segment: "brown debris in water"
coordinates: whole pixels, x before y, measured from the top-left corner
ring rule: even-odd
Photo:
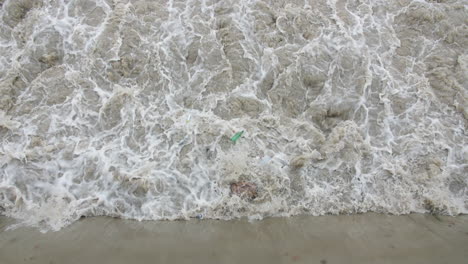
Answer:
[[[294,158],[291,160],[289,165],[292,171],[293,170],[297,170],[303,167],[307,161],[307,159],[303,154],[302,156],[298,156]]]
[[[251,200],[255,199],[258,196],[257,187],[254,183],[244,181],[240,181],[238,182],[234,182],[230,184],[230,187],[231,195],[237,195],[241,197],[250,199]]]

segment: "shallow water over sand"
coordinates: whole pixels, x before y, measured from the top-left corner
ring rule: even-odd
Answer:
[[[1,0],[0,48],[0,213],[47,230],[56,230],[84,216],[102,215],[143,220],[202,218],[230,219],[246,216],[252,219],[274,216],[338,214],[371,211],[396,214],[427,212],[454,215],[468,212],[468,15],[468,1],[427,1],[303,0],[277,1],[257,0],[211,1],[87,0],[63,1]],[[255,199],[232,194],[230,184],[244,182],[257,187]],[[230,139],[238,131],[245,132],[234,144]]]

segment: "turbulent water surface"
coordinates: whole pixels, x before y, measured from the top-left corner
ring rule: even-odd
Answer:
[[[395,214],[426,212],[454,215],[468,212],[468,0],[413,1],[407,0],[116,0],[2,0],[0,15],[0,213],[47,230],[56,230],[84,216],[103,215],[142,220],[204,218],[229,219],[245,216],[254,219],[271,216],[339,214],[371,211]],[[235,143],[229,139],[238,131],[245,132]],[[246,185],[254,195],[241,194]],[[233,192],[233,182],[240,191]]]

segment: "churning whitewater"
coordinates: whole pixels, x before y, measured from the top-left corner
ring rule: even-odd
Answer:
[[[205,218],[226,219],[245,217],[256,219],[272,216],[343,214],[373,211],[394,214],[421,212],[454,215],[468,212],[468,1],[464,0],[220,0],[0,0],[0,213],[45,230],[57,230],[85,216],[101,215],[142,220]]]

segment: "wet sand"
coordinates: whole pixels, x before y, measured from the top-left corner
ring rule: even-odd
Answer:
[[[154,221],[141,222],[101,217],[83,219],[57,232],[42,233],[32,228],[21,228],[11,231],[5,231],[6,227],[15,221],[4,217],[0,218],[0,264],[19,263],[102,263],[258,263],[387,263],[465,263],[468,258],[468,216],[448,217],[416,214],[404,216],[395,216],[375,214],[362,214],[364,215],[276,218],[266,219],[262,221],[250,222],[242,220],[236,221],[195,220],[189,221],[158,222]]]

